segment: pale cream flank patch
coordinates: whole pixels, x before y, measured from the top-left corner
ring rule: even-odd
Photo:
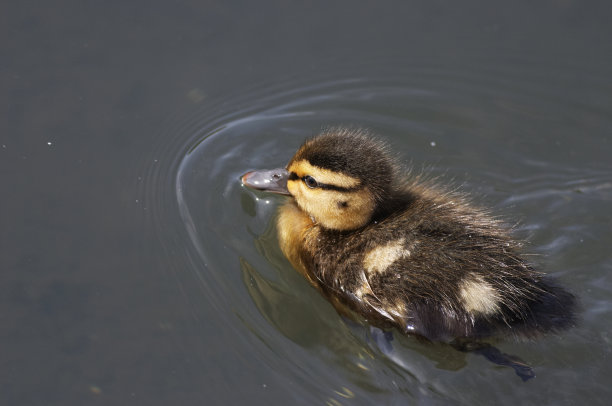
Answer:
[[[471,274],[468,278],[461,282],[460,289],[460,294],[463,301],[463,305],[466,311],[474,313],[478,313],[486,315],[496,313],[499,309],[499,303],[500,299],[499,294],[496,290],[479,275]]]
[[[401,258],[410,256],[410,251],[405,248],[405,239],[402,238],[374,248],[366,254],[363,261],[363,265],[368,274],[370,275],[374,273],[382,273],[397,260]]]

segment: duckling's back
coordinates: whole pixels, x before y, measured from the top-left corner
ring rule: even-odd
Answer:
[[[521,337],[529,337],[567,327],[573,323],[574,297],[537,272],[518,254],[519,244],[507,236],[499,223],[458,200],[438,201],[419,194],[407,193],[403,198],[404,208],[378,220],[358,231],[346,232],[329,230],[313,225],[308,228],[301,260],[308,270],[309,278],[335,303],[341,303],[376,325],[397,327],[407,333],[416,334],[435,341],[449,341],[459,337],[476,338],[508,333]]]

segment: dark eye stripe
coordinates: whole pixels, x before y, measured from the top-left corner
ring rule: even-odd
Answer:
[[[354,191],[360,189],[357,187],[351,188],[347,188],[334,185],[326,184],[319,183],[318,187],[325,190],[332,190],[345,192],[349,192]]]
[[[318,182],[314,188],[319,188],[325,190],[332,190],[344,192],[350,192],[358,190],[361,188],[360,186],[349,188],[328,184]],[[310,176],[308,175],[301,177],[299,177],[294,171],[289,174],[288,180],[293,181],[297,180],[301,180],[305,182],[305,179]]]

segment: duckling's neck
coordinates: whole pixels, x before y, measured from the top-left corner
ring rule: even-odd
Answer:
[[[369,224],[373,223],[380,222],[397,212],[404,210],[413,202],[414,202],[416,198],[415,194],[407,190],[398,190],[391,193],[388,197],[378,204],[370,220]]]

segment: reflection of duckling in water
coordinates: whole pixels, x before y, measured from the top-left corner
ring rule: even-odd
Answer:
[[[504,225],[481,210],[471,206],[460,196],[439,190],[417,180],[405,180],[384,144],[359,130],[331,129],[305,142],[284,169],[249,172],[242,177],[243,184],[254,188],[293,196],[280,208],[277,224],[281,249],[293,265],[344,315],[357,313],[373,325],[384,328],[394,327],[403,332],[434,341],[448,342],[460,349],[480,352],[496,363],[512,366],[525,379],[534,375],[529,367],[479,340],[489,337],[508,336],[530,338],[571,326],[574,320],[574,297],[534,270],[519,254],[520,243],[512,239]]]

